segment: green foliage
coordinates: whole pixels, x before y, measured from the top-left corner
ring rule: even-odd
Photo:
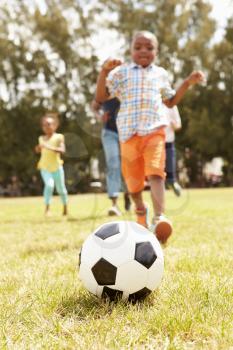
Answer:
[[[35,165],[36,159],[33,155],[33,149],[39,134],[39,118],[47,110],[52,110],[60,112],[61,118],[61,126],[63,133],[71,132],[77,135],[81,135],[89,152],[85,156],[87,160],[94,152],[92,137],[93,128],[90,123],[90,114],[88,106],[93,97],[94,85],[96,79],[97,59],[88,40],[91,34],[90,25],[93,19],[93,13],[89,18],[85,17],[82,9],[75,0],[59,2],[50,0],[46,13],[42,15],[35,6],[32,12],[23,1],[14,6],[5,4],[0,5],[1,30],[0,45],[0,81],[5,93],[1,98],[0,111],[0,145],[2,151],[0,157],[1,166],[0,175],[5,178],[15,173],[25,180],[35,172]],[[72,15],[75,20],[71,26],[70,19]],[[99,131],[97,127],[95,134]]]
[[[224,39],[219,43],[214,46],[210,52],[209,59],[209,73],[208,82],[206,88],[202,88],[201,94],[198,99],[198,104],[197,111],[199,115],[190,122],[190,128],[188,135],[196,144],[196,146],[207,159],[216,155],[220,155],[230,163],[233,163],[233,156],[232,152],[233,146],[233,108],[232,104],[233,98],[233,74],[232,70],[233,58],[233,43],[232,39],[233,23],[232,18],[228,23]]]
[[[46,1],[47,9],[45,13],[41,13],[34,1],[30,2],[32,7],[24,0],[18,1],[0,3],[0,95],[0,146],[2,151],[0,155],[0,177],[6,178],[15,173],[23,178],[31,176],[35,171],[35,159],[33,155],[33,148],[40,133],[38,119],[47,110],[60,111],[62,132],[80,137],[88,153],[84,158],[87,164],[91,156],[100,152],[100,125],[90,123],[91,116],[89,104],[93,97],[98,67],[98,62],[93,45],[92,35],[98,33],[103,29],[117,31],[120,37],[125,39],[125,55],[129,58],[130,41],[135,30],[149,30],[155,33],[159,41],[159,52],[157,63],[168,69],[175,84],[185,78],[193,69],[203,69],[208,76],[207,86],[197,86],[189,91],[179,107],[183,122],[183,127],[177,138],[177,145],[181,155],[186,146],[191,147],[194,153],[198,153],[205,160],[215,156],[222,156],[228,164],[232,163],[233,131],[232,89],[233,77],[232,73],[233,41],[233,18],[229,19],[223,41],[214,45],[212,41],[216,25],[210,16],[211,5],[203,0],[123,0],[103,0],[87,3],[81,0],[54,0]],[[68,155],[66,161],[76,162],[81,158],[70,160]]]

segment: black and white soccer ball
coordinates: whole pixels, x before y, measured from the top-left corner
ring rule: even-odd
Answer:
[[[85,287],[92,293],[99,297],[107,297],[111,300],[119,299],[136,301],[144,298],[159,286],[163,275],[164,267],[164,261],[162,249],[154,234],[142,226],[134,222],[126,221],[119,221],[104,224],[95,230],[84,242],[80,252],[80,257],[79,261],[80,267],[79,275]]]

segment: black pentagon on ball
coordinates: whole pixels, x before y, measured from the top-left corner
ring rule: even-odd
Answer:
[[[148,269],[149,269],[157,258],[157,256],[151,243],[149,242],[142,242],[136,244],[135,253],[135,260],[144,266]]]
[[[99,285],[113,285],[115,284],[117,269],[116,267],[103,258],[101,258],[91,269],[94,276],[96,280]]]
[[[128,299],[129,301],[134,303],[135,302],[144,300],[151,292],[152,291],[145,287],[144,288],[134,293],[130,294]]]
[[[99,229],[99,230],[95,232],[95,236],[96,236],[104,240],[112,236],[120,233],[120,229],[118,224],[116,223],[108,223],[110,224],[106,224]]]
[[[116,301],[122,298],[123,292],[123,291],[118,290],[110,288],[106,286],[104,286],[102,293],[102,298],[107,298],[111,300],[109,301]]]

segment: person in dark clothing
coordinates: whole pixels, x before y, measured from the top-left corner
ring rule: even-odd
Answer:
[[[95,101],[92,102],[92,107],[98,119],[102,118],[103,126],[101,137],[103,147],[105,156],[107,171],[106,178],[108,195],[112,202],[112,206],[108,209],[108,215],[112,216],[114,215],[118,216],[121,215],[119,208],[117,203],[120,191],[126,186],[122,186],[121,163],[118,132],[116,122],[117,115],[120,107],[120,101],[116,98],[111,98],[101,104]],[[125,210],[130,211],[130,202],[129,195],[127,191],[124,192]]]

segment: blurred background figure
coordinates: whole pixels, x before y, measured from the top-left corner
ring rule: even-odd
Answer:
[[[22,194],[21,189],[22,185],[17,175],[12,175],[10,179],[10,182],[7,186],[7,188],[6,192],[8,196],[13,197],[20,197]]]
[[[175,132],[180,129],[182,127],[180,115],[177,106],[173,107],[174,108],[169,108],[164,105],[165,112],[167,116],[168,122],[169,123],[165,130],[166,132],[166,175],[167,173],[166,180],[166,185],[169,187],[167,188],[172,187],[173,190],[176,195],[179,196],[181,195],[181,187],[177,181],[176,155],[175,140]]]
[[[32,175],[31,180],[29,183],[27,187],[29,188],[27,188],[28,192],[28,195],[35,196],[37,196],[41,194],[41,182],[37,176],[36,175]]]
[[[59,121],[57,113],[46,113],[41,119],[41,127],[44,135],[39,136],[38,143],[35,149],[36,153],[40,153],[40,159],[38,163],[38,168],[44,183],[44,188],[43,192],[45,205],[45,215],[48,216],[50,215],[50,205],[52,197],[54,191],[54,187],[56,187],[57,192],[60,196],[63,206],[63,215],[66,216],[67,214],[67,204],[68,200],[67,191],[65,183],[65,178],[63,165],[63,161],[60,156],[65,153],[65,148],[64,135],[56,132],[59,125]]]
[[[120,104],[119,100],[116,98],[111,98],[102,104],[101,104],[94,100],[92,103],[92,108],[94,112],[97,119],[102,120],[103,124],[101,138],[104,151],[107,170],[106,176],[107,190],[110,201],[111,199],[112,205],[108,211],[108,216],[118,216],[122,214],[118,206],[118,200],[119,194],[124,186],[126,185],[122,185],[121,164],[120,155],[119,140],[116,122],[117,115],[119,110]],[[131,205],[128,192],[125,189],[124,196],[124,206],[126,211],[129,211]]]

